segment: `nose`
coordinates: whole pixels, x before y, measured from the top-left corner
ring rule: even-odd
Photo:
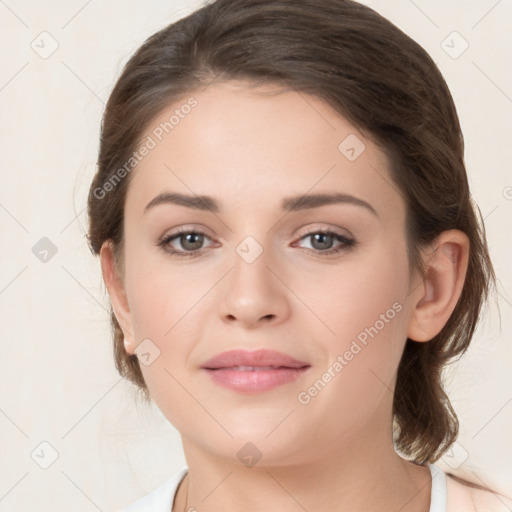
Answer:
[[[224,322],[235,324],[239,324],[248,329],[255,328],[264,324],[271,323],[277,325],[286,321],[290,314],[289,289],[285,286],[286,278],[280,275],[279,265],[269,257],[268,251],[264,250],[254,261],[237,253],[234,258],[232,269],[226,277],[223,293],[219,307],[219,312]]]

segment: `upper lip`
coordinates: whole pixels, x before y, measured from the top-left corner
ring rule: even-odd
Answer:
[[[250,366],[254,367],[269,366],[276,367],[299,368],[310,366],[309,363],[298,360],[286,354],[272,350],[263,349],[252,351],[234,349],[218,354],[201,365],[202,368],[209,369],[229,368],[239,366]]]

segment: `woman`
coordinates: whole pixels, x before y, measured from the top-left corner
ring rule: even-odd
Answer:
[[[460,510],[504,510],[505,498],[447,475],[433,463],[451,446],[458,434],[458,421],[441,385],[441,369],[468,348],[480,310],[495,279],[483,231],[472,204],[463,158],[463,140],[453,101],[442,76],[426,52],[400,30],[368,7],[345,0],[216,0],[150,37],[128,62],[109,99],[103,121],[98,169],[89,193],[90,247],[101,259],[103,277],[111,299],[116,365],[121,375],[134,382],[180,432],[188,466],[125,511],[258,510],[453,512]]]

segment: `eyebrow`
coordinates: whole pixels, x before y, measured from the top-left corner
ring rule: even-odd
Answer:
[[[361,199],[349,194],[335,193],[325,194],[309,194],[283,198],[281,205],[282,210],[289,212],[297,211],[315,208],[327,205],[343,203],[363,207],[378,217],[378,214],[371,204]],[[167,204],[173,204],[183,206],[189,208],[219,213],[221,210],[220,204],[217,200],[210,196],[204,195],[197,195],[193,196],[172,192],[165,192],[152,199],[145,207],[144,213],[158,205]]]

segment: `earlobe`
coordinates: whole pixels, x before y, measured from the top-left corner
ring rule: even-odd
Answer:
[[[465,280],[469,257],[469,239],[464,233],[458,230],[448,230],[439,235],[429,250],[424,253],[424,260],[425,274],[422,281],[413,294],[413,305],[414,309],[409,323],[407,336],[412,340],[420,342],[432,340],[442,329],[455,308],[461,294]]]
[[[132,343],[125,337],[123,341],[124,346],[125,350],[129,355],[133,355],[134,353],[134,348]]]
[[[133,331],[130,310],[125,290],[123,281],[116,267],[112,242],[108,240],[103,243],[100,252],[100,258],[102,274],[112,305],[116,318],[123,332],[125,343],[125,348],[129,354],[133,353]]]

